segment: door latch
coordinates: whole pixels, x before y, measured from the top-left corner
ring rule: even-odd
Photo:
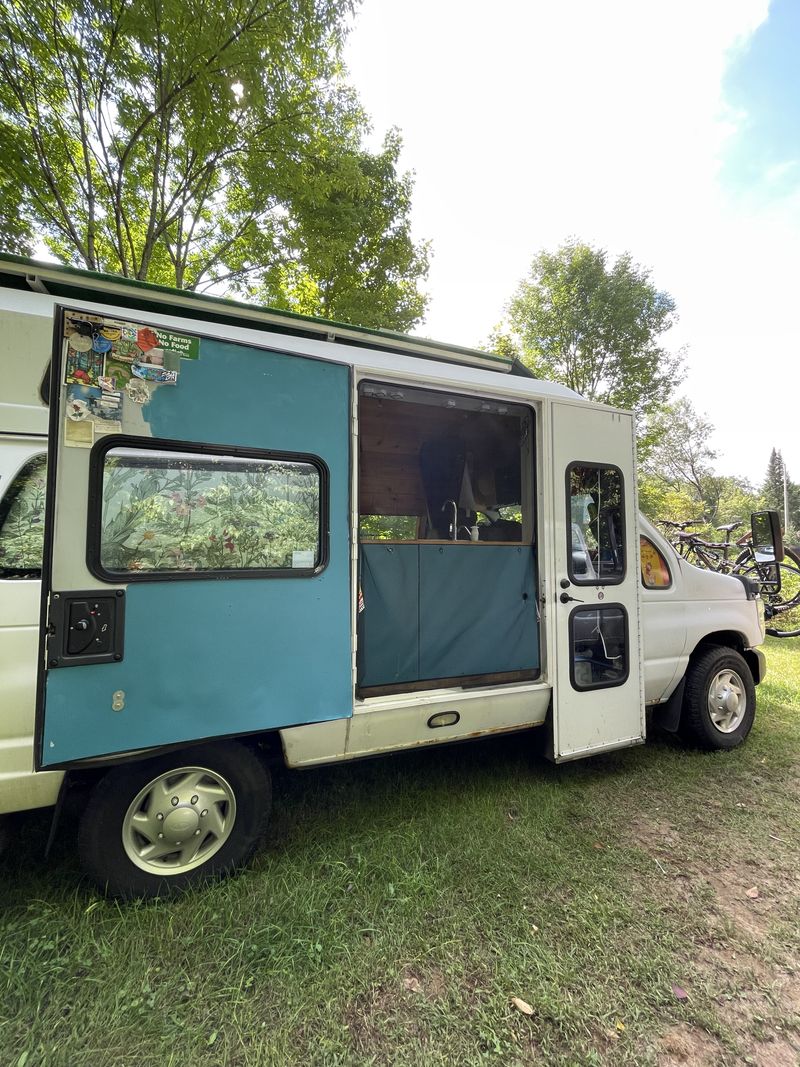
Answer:
[[[60,592],[51,594],[48,632],[47,663],[50,668],[75,665],[120,662],[123,656],[124,607],[125,590],[81,592]]]
[[[565,604],[569,602],[573,602],[584,603],[584,601],[577,598],[571,596],[565,592],[561,592],[559,599],[562,604]]]

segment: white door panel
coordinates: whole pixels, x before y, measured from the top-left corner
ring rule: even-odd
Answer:
[[[550,590],[551,608],[555,615],[557,682],[554,703],[554,756],[559,761],[644,740],[644,709],[641,672],[638,543],[636,508],[633,418],[627,413],[561,402],[553,404],[552,438],[553,448],[555,590]]]

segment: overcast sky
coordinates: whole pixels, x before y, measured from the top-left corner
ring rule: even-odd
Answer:
[[[673,0],[668,4],[637,0],[482,0],[363,0],[346,51],[351,80],[373,120],[376,137],[395,124],[404,136],[403,166],[416,174],[413,214],[415,235],[433,240],[429,313],[417,333],[469,345],[482,345],[535,253],[575,236],[617,253],[628,250],[676,300],[681,322],[668,334],[669,347],[688,346],[689,377],[683,390],[716,426],[719,471],[762,481],[772,445],[782,449],[791,478],[800,482],[800,359],[798,355],[798,251],[800,244],[800,3],[792,0]]]

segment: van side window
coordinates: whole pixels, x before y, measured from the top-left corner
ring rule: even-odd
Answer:
[[[653,543],[646,537],[641,535],[640,542],[641,576],[643,586],[648,589],[667,588],[671,586],[672,582],[671,574],[666,560],[663,555]]]
[[[100,576],[134,578],[178,576],[283,574],[296,577],[313,574],[324,562],[322,531],[323,466],[306,458],[268,458],[111,446],[95,458],[94,496],[95,542],[89,549]]]
[[[533,499],[531,486],[532,414],[528,408],[505,402],[366,381],[359,387],[359,534],[361,542],[465,542],[531,544],[533,537]]]
[[[626,566],[625,555],[623,477],[619,468],[591,463],[575,463],[570,465],[567,472],[568,504],[568,557],[570,579],[579,584],[614,584],[623,581]]]
[[[18,473],[0,502],[0,577],[37,579],[41,576],[44,536],[45,485],[47,460],[45,455],[38,455],[29,460]]]

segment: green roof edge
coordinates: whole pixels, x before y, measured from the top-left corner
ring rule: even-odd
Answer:
[[[381,338],[388,346],[393,342],[409,344],[415,342],[448,353],[495,361],[504,367],[510,367],[513,361],[501,355],[459,345],[454,345],[408,334],[376,328],[372,328],[311,316],[236,299],[211,295],[107,273],[85,269],[66,264],[37,260],[0,250],[0,265],[5,262],[35,270],[44,269],[80,279],[95,279],[120,285],[136,290],[166,294],[179,294],[183,297],[199,301],[209,301],[220,306],[220,313],[225,308],[239,308],[259,311],[287,319],[297,324],[308,323],[316,326],[351,331],[363,335],[365,340],[370,337]]]

